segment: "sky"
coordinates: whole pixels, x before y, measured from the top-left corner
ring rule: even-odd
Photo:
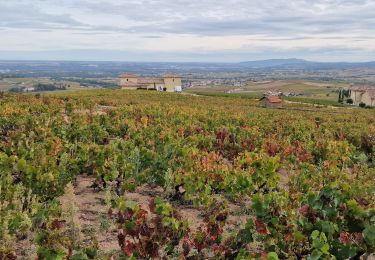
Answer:
[[[366,61],[375,60],[375,0],[148,0],[0,0],[0,60],[10,59],[25,60],[61,60],[170,61],[209,62],[230,62],[282,58],[300,58],[317,61]]]

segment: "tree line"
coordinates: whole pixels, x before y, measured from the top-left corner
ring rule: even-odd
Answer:
[[[47,91],[66,90],[67,88],[67,86],[62,84],[57,85],[53,84],[47,84],[39,83],[30,88],[17,86],[9,89],[9,92],[17,93],[24,92],[34,92]]]

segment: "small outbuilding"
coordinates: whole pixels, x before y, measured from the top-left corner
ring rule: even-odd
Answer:
[[[260,105],[261,107],[272,108],[281,108],[282,106],[282,99],[278,96],[265,96],[260,99]]]

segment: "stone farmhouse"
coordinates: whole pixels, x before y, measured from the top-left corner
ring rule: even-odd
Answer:
[[[353,101],[353,104],[358,106],[360,103],[364,103],[366,106],[375,107],[375,87],[365,86],[354,86],[350,88],[349,89],[350,93],[350,97]]]
[[[180,75],[174,74],[165,74],[160,78],[147,78],[139,77],[133,74],[126,73],[121,75],[120,76],[120,85],[122,89],[142,89],[162,91],[173,92],[182,92],[182,80]]]
[[[260,105],[261,107],[272,108],[281,108],[282,106],[282,99],[278,96],[265,96],[260,99]]]

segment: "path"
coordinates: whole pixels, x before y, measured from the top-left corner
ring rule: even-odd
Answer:
[[[107,208],[105,204],[105,191],[98,191],[91,187],[95,179],[94,177],[85,175],[79,175],[76,181],[76,185],[74,188],[75,200],[75,204],[78,208],[78,219],[83,239],[83,242],[87,243],[91,242],[92,237],[96,238],[98,243],[99,249],[104,252],[119,250],[117,239],[117,231],[115,225],[108,219],[107,212]],[[63,204],[64,197],[63,196],[62,202]]]

